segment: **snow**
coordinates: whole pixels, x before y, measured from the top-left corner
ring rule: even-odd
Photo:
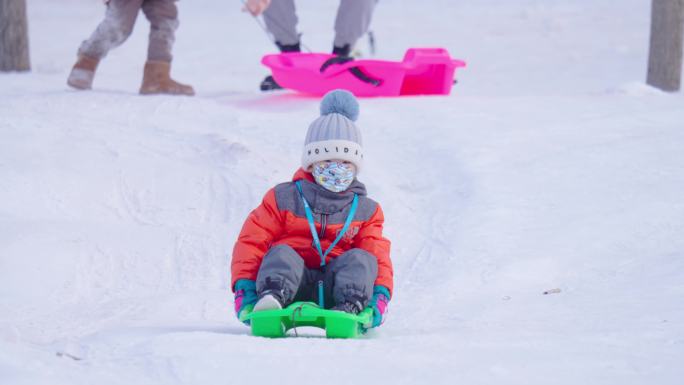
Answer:
[[[679,384],[684,373],[684,199],[684,114],[682,94],[666,94],[645,85],[650,0],[549,1],[530,0],[380,1],[373,24],[381,58],[399,59],[408,46],[443,46],[467,63],[451,96],[361,100],[360,120],[367,156],[361,179],[386,212],[386,234],[392,241],[396,288],[387,323],[360,340],[293,339],[273,340],[252,337],[234,317],[228,285],[230,252],[245,217],[270,186],[289,179],[297,167],[306,127],[316,117],[319,100],[287,92],[260,94],[255,87],[267,72],[257,62],[272,47],[252,18],[240,12],[240,3],[217,0],[179,1],[181,23],[175,47],[173,76],[196,87],[197,97],[138,96],[149,26],[141,15],[131,38],[107,57],[98,70],[93,92],[75,92],[64,84],[78,46],[102,18],[103,7],[97,0],[28,1],[33,73],[0,75],[0,384],[130,384],[289,383],[498,384]],[[301,28],[308,48],[329,50],[336,2],[299,1]]]

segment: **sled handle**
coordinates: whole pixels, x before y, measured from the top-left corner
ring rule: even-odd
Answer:
[[[359,80],[363,82],[371,85],[377,87],[382,84],[382,80],[370,76],[363,72],[358,66],[346,65],[338,72],[332,73],[327,74],[327,76],[331,76],[344,70],[348,70],[351,74]],[[338,65],[342,66],[351,62],[355,59],[351,57],[333,56],[324,62],[319,71],[322,75],[331,65]]]

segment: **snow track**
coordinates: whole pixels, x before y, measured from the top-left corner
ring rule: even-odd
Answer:
[[[621,1],[620,17],[613,16],[614,2],[464,1],[380,1],[373,25],[382,58],[399,59],[408,46],[443,46],[468,63],[452,96],[361,100],[360,124],[368,157],[361,179],[385,211],[387,236],[391,239],[396,288],[387,323],[358,341],[333,341],[317,338],[272,340],[249,337],[247,328],[234,318],[228,285],[230,254],[243,220],[272,185],[289,180],[298,166],[304,132],[318,111],[318,100],[285,92],[263,95],[253,91],[266,72],[255,64],[271,47],[250,18],[239,13],[237,5],[217,0],[180,1],[181,21],[173,75],[196,86],[197,98],[137,96],[148,29],[142,16],[131,39],[101,63],[93,92],[67,91],[65,80],[79,43],[101,19],[101,2],[83,0],[29,1],[33,74],[0,74],[0,384],[91,384],[328,383],[457,384],[678,384],[684,373],[684,311],[679,303],[684,292],[684,113],[681,94],[665,95],[636,81],[644,78],[649,1]],[[308,46],[328,50],[335,3],[300,0],[301,28]],[[405,30],[409,17],[417,27]]]

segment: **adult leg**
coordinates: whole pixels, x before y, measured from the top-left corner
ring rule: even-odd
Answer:
[[[191,86],[179,83],[170,78],[170,64],[172,60],[172,49],[175,38],[175,32],[179,25],[177,8],[174,0],[143,0],[142,9],[145,15],[150,22],[150,29],[147,62],[145,66],[143,82],[140,90],[140,94],[157,94],[161,93],[169,94],[194,95],[194,90]]]
[[[263,14],[263,17],[267,28],[274,38],[277,46],[281,52],[299,52],[300,48],[299,35],[296,29],[298,19],[295,10],[294,0],[273,0],[270,5]],[[268,75],[260,84],[260,91],[269,91],[283,89],[275,80],[272,75]]]
[[[175,41],[175,32],[179,26],[178,15],[178,11],[174,0],[143,0],[142,9],[150,24],[150,28],[148,50],[148,61],[157,61],[172,62],[172,48]]]
[[[281,51],[286,52],[299,51],[299,35],[296,29],[298,21],[295,8],[294,0],[272,0],[271,4],[263,14],[263,17],[267,28],[274,38]]]
[[[366,307],[373,293],[373,285],[377,276],[377,260],[373,255],[362,249],[355,248],[348,251],[337,257],[328,264],[326,271],[326,286],[330,288],[332,298],[336,307],[346,311],[358,313]]]
[[[108,51],[122,44],[130,35],[132,31],[143,0],[111,0],[108,4],[106,9],[105,18],[98,26],[89,38],[82,43],[79,49],[78,54],[99,60],[105,57]]]
[[[100,23],[91,36],[80,45],[78,52],[78,59],[71,71],[67,81],[69,85],[77,89],[91,89],[95,72],[100,60],[112,49],[120,45],[130,36],[143,0],[111,0],[107,6],[104,20]]]
[[[335,23],[335,33],[333,53],[343,56],[348,56],[357,40],[367,32],[372,18],[373,11],[378,0],[340,0],[340,2]]]

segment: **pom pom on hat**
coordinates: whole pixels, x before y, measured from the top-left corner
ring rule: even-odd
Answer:
[[[356,121],[359,115],[359,105],[356,99],[352,93],[348,91],[339,89],[328,92],[321,102],[320,108],[321,116],[333,113],[337,113],[346,117],[352,121]]]
[[[346,160],[356,165],[357,173],[361,170],[363,163],[363,150],[361,133],[354,121],[359,117],[359,104],[353,94],[345,90],[337,89],[327,93],[322,100],[320,106],[321,115],[311,123],[305,138],[302,159],[302,168],[306,170],[313,164],[320,161],[335,159]]]

